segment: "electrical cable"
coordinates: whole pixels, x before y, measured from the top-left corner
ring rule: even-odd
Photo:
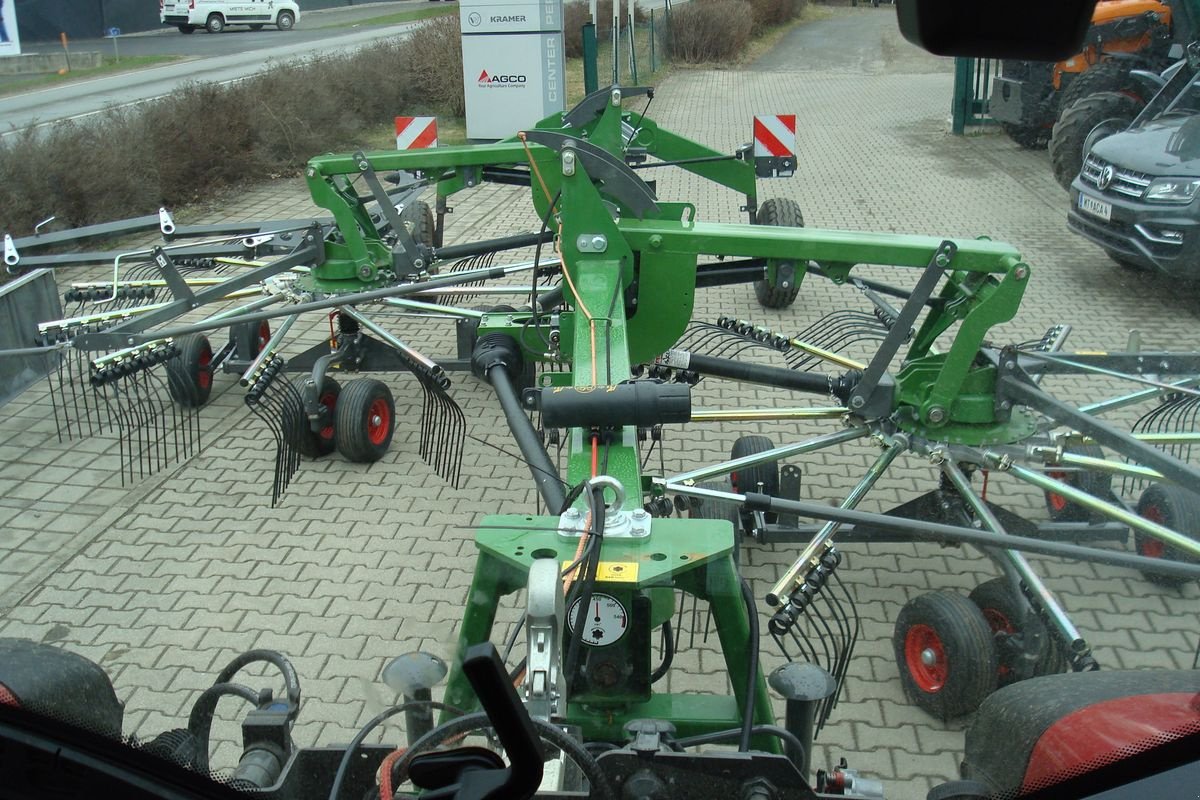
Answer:
[[[574,738],[553,724],[532,716],[530,720],[541,739],[564,751],[579,768],[588,781],[590,797],[600,800],[616,800],[617,796],[595,757]],[[428,733],[412,745],[393,765],[391,775],[393,786],[398,786],[408,780],[408,769],[412,760],[423,752],[431,750],[453,739],[461,739],[473,732],[490,727],[492,723],[485,712],[477,712],[451,720]]]
[[[682,747],[692,747],[729,741],[741,737],[743,732],[740,728],[736,728],[723,731],[699,735],[677,740],[676,744]],[[796,748],[800,752],[807,752],[808,748],[804,746],[796,735],[786,729],[773,725],[754,725],[751,730],[752,735],[769,735],[780,739]]]
[[[330,790],[329,800],[337,800],[349,766],[354,754],[372,730],[391,717],[415,707],[424,706],[450,712],[459,715],[460,719],[466,716],[463,710],[441,702],[420,700],[421,701],[410,701],[388,708],[369,721],[356,735],[347,747],[340,762]],[[420,740],[428,738],[428,734]],[[444,725],[434,730],[440,730]]]
[[[581,618],[592,601],[592,596],[600,561],[601,546],[597,546],[584,561],[584,575],[576,591],[580,619],[575,622],[568,648],[565,670],[568,682],[574,682],[581,647],[584,625]],[[589,495],[593,525],[597,542],[602,545],[605,519],[603,489],[596,487]],[[568,627],[571,627],[571,614],[576,602],[567,602]]]
[[[217,703],[220,698],[227,696],[238,696],[257,708],[260,700],[260,693],[246,686],[222,681],[214,684],[207,689],[197,698],[190,712],[187,729],[197,743],[197,750],[195,758],[195,767],[199,772],[206,773],[209,767],[208,755],[211,726]]]
[[[747,673],[747,682],[743,704],[743,721],[739,746],[739,752],[747,752],[750,748],[753,725],[759,664],[759,623],[753,593],[748,581],[742,577],[741,582],[741,590],[748,614],[749,630],[749,663]]]

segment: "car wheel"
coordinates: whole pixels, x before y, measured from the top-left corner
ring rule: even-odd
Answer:
[[[225,19],[219,14],[213,13],[207,19],[205,27],[208,32],[214,34],[221,33],[225,27]]]
[[[181,33],[186,35],[194,33],[195,28],[196,27],[188,24],[180,25],[179,24],[178,28]]]
[[[276,23],[279,30],[284,31],[291,30],[294,26],[295,22],[295,18],[291,11],[283,11],[279,13]]]

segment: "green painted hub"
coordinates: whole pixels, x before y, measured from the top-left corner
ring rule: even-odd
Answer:
[[[897,424],[902,430],[915,436],[934,441],[971,446],[986,446],[1017,443],[1025,440],[1037,432],[1037,419],[1035,415],[1021,408],[1013,410],[1010,421],[984,424],[962,424],[952,423],[938,427],[933,427],[917,424],[909,415],[897,414]]]

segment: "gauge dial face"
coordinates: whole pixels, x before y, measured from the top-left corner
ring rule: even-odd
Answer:
[[[582,610],[582,597],[573,604],[568,615],[569,626],[573,634],[578,624],[582,624],[581,641],[592,646],[604,646],[613,644],[621,639],[627,630],[629,620],[626,610],[617,599],[607,594],[593,593],[587,608]]]

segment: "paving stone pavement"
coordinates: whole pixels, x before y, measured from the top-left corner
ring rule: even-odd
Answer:
[[[306,697],[295,737],[300,744],[343,742],[392,699],[377,679],[388,658],[417,648],[450,657],[473,562],[472,528],[486,512],[531,513],[537,501],[523,466],[494,446],[512,449],[492,395],[472,379],[457,376],[453,392],[478,440],[468,440],[462,489],[447,488],[416,456],[420,394],[409,377],[389,375],[400,420],[390,454],[375,465],[351,465],[336,456],[304,465],[277,508],[269,506],[274,443],[245,407],[233,376],[220,375],[212,402],[203,411],[200,452],[154,477],[121,486],[118,445],[111,436],[58,442],[45,385],[33,387],[0,411],[0,633],[54,642],[96,660],[108,671],[127,709],[126,732],[147,736],[179,725],[195,697],[231,657],[251,647],[277,648],[294,659]],[[1197,290],[1153,275],[1123,271],[1065,228],[1065,196],[1054,181],[1044,153],[1024,151],[996,133],[959,138],[946,132],[952,77],[930,56],[909,71],[857,68],[682,71],[661,84],[650,114],[663,126],[727,152],[746,140],[753,113],[798,113],[801,158],[796,178],[761,183],[760,195],[795,198],[809,226],[960,237],[986,236],[1015,244],[1034,271],[1019,317],[994,332],[998,340],[1025,341],[1059,321],[1073,324],[1072,347],[1085,349],[1121,346],[1129,329],[1141,329],[1146,347],[1199,348]],[[853,766],[884,781],[889,798],[922,799],[931,784],[956,777],[966,720],[939,721],[913,707],[901,692],[891,641],[894,617],[906,600],[936,588],[966,591],[997,573],[989,561],[963,550],[903,543],[846,546],[845,580],[856,595],[863,628],[842,701],[819,738],[815,765],[829,765],[845,754]],[[1107,668],[1190,667],[1199,631],[1196,585],[1165,590],[1128,571],[1033,556],[1032,560]],[[730,313],[784,331],[798,331],[834,308],[864,308],[852,291],[810,280],[791,310],[759,309],[749,285],[699,291],[695,317],[706,321]],[[737,436],[755,432],[792,442],[830,429],[820,423],[762,423],[669,431],[660,456],[666,473],[725,457]],[[522,189],[488,186],[455,198],[447,240],[466,241],[537,226]],[[870,445],[847,446],[804,459],[805,497],[836,503],[874,458]],[[203,219],[292,218],[314,214],[301,181],[290,179],[246,191]],[[657,174],[659,197],[695,202],[702,220],[741,221],[738,197],[688,174]],[[715,641],[698,638],[679,654],[668,684],[672,691],[728,692]],[[862,506],[882,510],[935,486],[934,470],[919,458],[902,458]],[[788,394],[708,380],[696,388],[701,407],[792,405]],[[759,597],[796,555],[797,546],[748,544],[741,562]],[[449,323],[417,323],[397,315],[390,321],[405,339],[433,354],[446,354],[454,337]],[[994,474],[988,496],[1035,520],[1046,516],[1040,495]],[[221,706],[214,765],[231,767],[239,751],[238,710]],[[1124,388],[1108,381],[1054,381],[1046,386],[1074,402],[1086,402]],[[287,352],[295,353],[324,338],[328,320],[317,315],[298,324]],[[904,282],[916,276],[867,266],[861,274]],[[502,632],[520,613],[510,603],[501,610]],[[764,642],[765,667],[781,662]]]

